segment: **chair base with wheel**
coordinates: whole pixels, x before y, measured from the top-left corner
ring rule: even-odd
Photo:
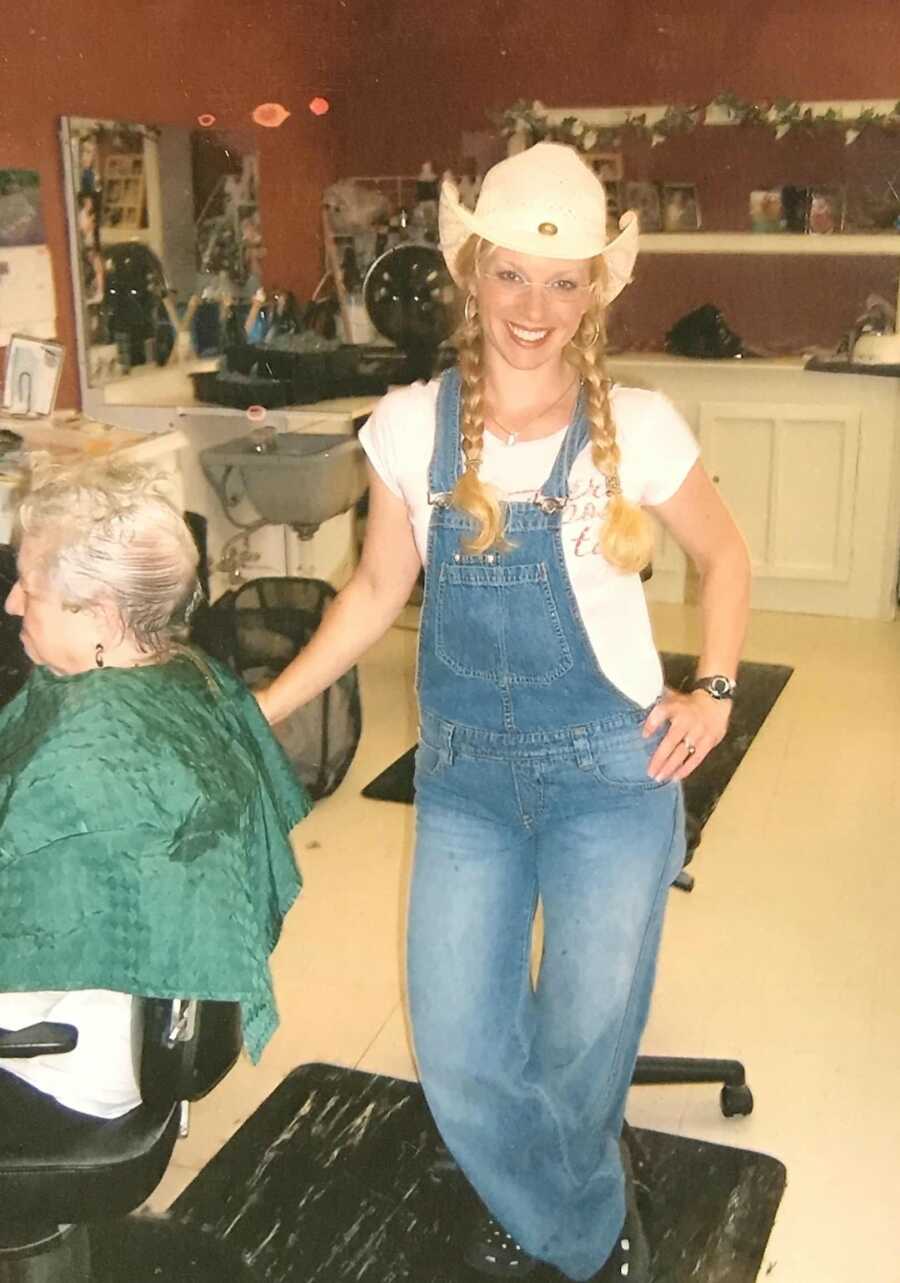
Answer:
[[[700,1083],[723,1084],[720,1094],[720,1104],[723,1115],[729,1117],[751,1114],[754,1103],[752,1093],[747,1083],[744,1065],[736,1060],[661,1056],[638,1056],[632,1079],[632,1085],[671,1085]]]

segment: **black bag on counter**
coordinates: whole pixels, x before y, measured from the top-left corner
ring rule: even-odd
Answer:
[[[250,580],[219,598],[213,605],[200,608],[192,620],[191,640],[226,664],[251,687],[268,685],[309,641],[336,593],[329,583],[314,579],[283,577],[264,577]],[[302,782],[314,799],[325,797],[338,788],[352,761],[361,736],[361,706],[358,675],[355,666],[334,684],[273,728]]]
[[[685,315],[666,334],[665,350],[673,354],[697,358],[717,359],[745,355],[742,340],[730,328],[720,310],[712,304],[706,304]]]

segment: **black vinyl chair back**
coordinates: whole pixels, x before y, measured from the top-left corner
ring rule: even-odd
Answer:
[[[177,1138],[181,1102],[206,1096],[234,1063],[241,1048],[240,1008],[237,1003],[148,999],[135,999],[133,1029],[142,1103],[124,1116],[110,1120],[76,1114],[12,1077],[0,1075],[0,1120],[7,1107],[20,1111],[12,1137],[0,1127],[0,1280],[5,1279],[3,1248],[11,1233],[20,1242],[36,1241],[43,1226],[64,1223],[82,1223],[126,1214],[146,1199],[161,1179]],[[60,1032],[58,1047],[48,1047],[44,1038],[39,1050],[64,1052],[71,1045],[61,1035],[72,1032],[65,1026],[55,1026]]]
[[[139,1081],[144,1104],[151,1107],[166,1107],[181,1101],[197,1101],[210,1092],[233,1066],[239,1055],[242,1043],[240,1004],[223,1001],[192,1001],[149,998],[136,998],[133,1005],[133,1041],[139,1066]]]

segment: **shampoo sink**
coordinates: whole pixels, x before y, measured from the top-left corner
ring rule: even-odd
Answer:
[[[235,473],[239,474],[244,492],[265,523],[291,525],[300,535],[308,537],[325,521],[350,509],[365,493],[367,482],[364,453],[356,438],[345,434],[281,433],[262,441],[256,436],[249,435],[200,451],[201,465],[228,513],[235,501],[229,497],[229,483]]]

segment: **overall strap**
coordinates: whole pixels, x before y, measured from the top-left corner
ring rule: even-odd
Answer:
[[[589,428],[586,410],[586,396],[583,384],[580,389],[572,421],[566,433],[549,476],[536,499],[536,503],[545,511],[556,511],[564,507],[568,497],[568,479],[575,460],[589,442]]]
[[[449,368],[441,375],[436,408],[436,428],[434,449],[429,469],[428,484],[429,502],[445,506],[460,474],[460,455],[459,432],[461,401],[461,379],[457,368]]]

